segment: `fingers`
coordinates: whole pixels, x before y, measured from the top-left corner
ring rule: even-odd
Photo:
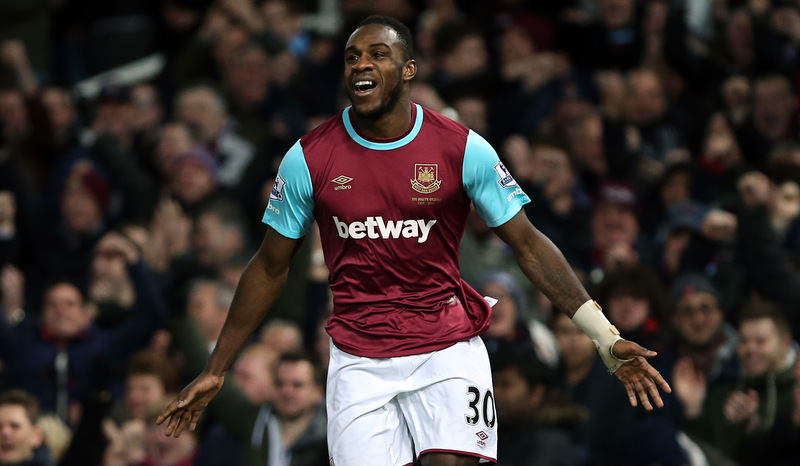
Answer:
[[[649,395],[652,399],[656,406],[656,407],[661,408],[665,405],[664,404],[659,392],[658,387],[652,380],[646,379],[644,383],[648,391]],[[669,385],[666,386],[669,388]]]
[[[173,436],[178,439],[188,425],[193,416],[192,411],[183,410],[179,418],[176,429]]]
[[[635,381],[634,385],[640,401],[645,410],[650,411],[654,410],[648,397],[647,391],[645,387],[645,381]]]
[[[166,428],[165,433],[166,437],[172,436],[176,429],[183,411],[182,410],[174,413],[169,417],[169,421]]]
[[[189,427],[190,430],[193,431],[195,430],[201,413],[201,411],[194,411],[192,414]]]
[[[185,393],[180,393],[167,407],[159,416],[156,421],[156,425],[161,425],[164,421],[174,415],[177,411],[190,403],[194,398],[194,393],[190,391],[191,392]]]
[[[648,374],[653,384],[653,389],[657,391],[658,387],[666,393],[671,393],[672,391],[671,387],[657,370],[651,366],[650,366],[648,370]]]
[[[625,382],[624,384],[628,395],[630,404],[634,407],[638,406],[638,404],[635,392],[634,385],[632,382]]]

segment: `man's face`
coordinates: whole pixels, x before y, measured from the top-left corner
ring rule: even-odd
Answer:
[[[199,328],[208,341],[216,340],[222,328],[227,314],[227,310],[219,307],[217,304],[216,291],[214,284],[210,283],[203,283],[195,288],[189,296],[187,304],[187,314],[196,320]]]
[[[33,457],[34,451],[42,442],[43,438],[40,430],[32,424],[23,406],[10,404],[0,406],[0,464],[18,464]]]
[[[144,420],[149,409],[165,396],[165,387],[159,378],[153,374],[132,374],[126,378],[124,401],[128,416],[132,419],[139,419]]]
[[[625,105],[625,112],[627,117],[630,122],[636,125],[645,125],[655,123],[662,117],[666,110],[666,99],[661,85],[655,73],[649,72],[640,72],[632,74],[628,79]]]
[[[513,339],[518,315],[518,310],[509,290],[503,284],[497,283],[487,283],[483,289],[483,294],[499,299],[497,303],[492,309],[490,328],[486,331],[489,336],[505,339]]]
[[[56,131],[65,131],[74,123],[76,114],[67,94],[64,90],[57,88],[48,88],[41,94],[41,102],[47,113]]]
[[[564,363],[566,368],[570,368],[584,366],[592,363],[597,353],[596,349],[592,340],[574,324],[570,318],[563,314],[559,314],[556,318],[553,330]]]
[[[786,81],[780,78],[763,79],[756,83],[754,91],[753,117],[756,127],[772,141],[779,139],[783,134],[796,108],[791,89]]]
[[[176,111],[179,120],[197,128],[199,133],[204,141],[209,141],[215,138],[224,126],[227,116],[222,108],[220,108],[212,91],[204,88],[196,88],[184,92],[178,99]]]
[[[93,194],[86,187],[70,187],[63,192],[61,200],[61,213],[66,224],[71,231],[79,234],[92,232],[97,228],[102,220],[103,215],[103,211],[101,206]]]
[[[280,418],[289,419],[296,419],[312,411],[322,398],[322,388],[316,384],[314,378],[314,371],[312,365],[306,361],[298,361],[296,362],[285,362],[279,363],[276,373],[276,385],[275,410]]]
[[[638,297],[625,293],[616,295],[610,297],[605,307],[610,321],[622,332],[628,332],[633,331],[639,328],[643,325],[650,315],[649,301],[646,298]]]
[[[344,56],[345,69],[344,74],[345,91],[352,104],[354,113],[362,118],[377,119],[390,112],[397,103],[405,87],[405,82],[414,76],[416,68],[415,61],[404,59],[405,47],[399,42],[397,33],[392,28],[377,24],[370,24],[357,29],[350,37],[346,45]]]
[[[61,338],[72,338],[89,325],[91,320],[91,313],[85,306],[79,290],[70,284],[58,284],[49,290],[45,297],[42,316],[43,327],[54,336]]]
[[[633,245],[637,238],[639,229],[638,220],[635,214],[631,208],[614,203],[604,202],[597,205],[594,210],[591,218],[592,236],[595,247],[601,250],[606,250],[612,246],[619,244],[629,245]]]
[[[768,372],[780,369],[791,343],[789,336],[780,332],[773,321],[767,318],[760,318],[747,320],[741,323],[739,345],[737,350],[742,372],[747,376],[761,376]]]
[[[674,325],[682,339],[692,346],[703,346],[709,344],[720,329],[723,321],[723,314],[715,297],[709,293],[701,292],[687,293],[679,300],[674,313]]]
[[[192,240],[194,249],[201,263],[209,265],[214,265],[221,261],[220,253],[224,246],[227,235],[226,229],[221,222],[219,216],[213,213],[205,213],[200,215],[197,220],[194,234]]]
[[[274,399],[275,385],[271,362],[263,355],[256,353],[249,353],[241,356],[234,365],[233,372],[234,382],[251,402],[255,404],[261,404],[270,402]]]
[[[530,417],[531,412],[531,408],[535,408],[541,400],[542,390],[536,390],[529,386],[527,382],[516,367],[509,367],[493,374],[493,383],[495,391],[496,403],[498,415],[504,422],[515,423]]]

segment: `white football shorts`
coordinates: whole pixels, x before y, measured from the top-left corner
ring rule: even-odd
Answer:
[[[407,466],[424,454],[434,452],[462,454],[480,458],[481,462],[496,463],[497,437],[497,421],[488,355],[482,340],[476,337],[441,350],[417,355],[389,358],[365,358],[343,352],[331,343],[330,362],[327,383],[328,445],[332,466]]]

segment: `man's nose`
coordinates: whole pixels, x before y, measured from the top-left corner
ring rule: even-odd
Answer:
[[[354,69],[361,70],[368,69],[372,67],[372,62],[369,57],[368,55],[363,55],[358,58],[358,59],[353,66]]]

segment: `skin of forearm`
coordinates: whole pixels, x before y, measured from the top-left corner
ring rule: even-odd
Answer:
[[[263,319],[266,313],[280,293],[286,281],[288,273],[288,267],[282,270],[270,270],[257,255],[248,265],[243,274],[236,291],[226,320],[216,346],[210,357],[206,370],[217,375],[223,376],[246,340],[255,330]]]
[[[514,255],[522,271],[540,292],[544,293],[555,306],[571,318],[580,306],[590,299],[589,295],[560,251],[546,236],[531,226],[533,232],[521,247],[514,248]]]

